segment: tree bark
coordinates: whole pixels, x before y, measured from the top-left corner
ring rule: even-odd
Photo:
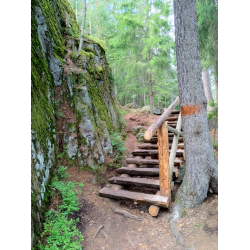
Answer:
[[[81,30],[80,42],[78,51],[80,51],[83,47],[83,43],[84,31],[86,16],[86,0],[83,0],[83,17],[82,21]]]
[[[99,22],[97,20],[97,37],[100,38],[100,31],[99,26]],[[96,0],[96,8],[98,5],[98,0]]]
[[[92,36],[92,31],[91,20],[90,7],[89,9],[89,17],[90,31],[90,36]]]
[[[76,1],[76,20],[78,24],[77,11],[77,0]]]
[[[182,117],[182,122],[183,134],[185,142],[186,172],[182,184],[177,193],[177,200],[180,202],[175,202],[173,209],[176,218],[176,212],[185,207],[194,207],[202,203],[207,196],[208,188],[211,187],[214,192],[218,193],[218,166],[215,159],[209,133],[209,129],[207,119],[207,100],[204,93],[204,88],[201,76],[201,68],[199,50],[198,34],[196,10],[196,0],[174,0],[175,34],[177,66],[178,87]]]
[[[204,85],[205,95],[207,99],[207,103],[208,102],[212,99],[213,99],[212,94],[210,81],[209,77],[209,73],[208,69],[203,69],[202,76],[203,74],[203,81]]]
[[[219,102],[218,101],[218,81],[216,77],[215,82],[215,103]]]

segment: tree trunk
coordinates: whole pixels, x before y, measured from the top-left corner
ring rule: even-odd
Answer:
[[[215,79],[215,103],[219,102],[218,101],[218,81],[216,77]]]
[[[81,30],[80,42],[78,51],[80,51],[83,47],[83,43],[84,31],[86,16],[86,0],[83,0],[83,17],[82,21]]]
[[[99,23],[97,19],[97,36],[99,39],[100,37],[100,33],[99,24],[98,23]],[[96,8],[98,5],[98,0],[96,0]]]
[[[185,142],[186,172],[182,184],[177,193],[177,200],[180,201],[175,203],[172,211],[176,212],[180,212],[180,209],[186,207],[194,207],[202,203],[207,196],[208,188],[211,187],[214,192],[218,193],[218,166],[215,159],[209,133],[209,129],[207,119],[207,100],[204,93],[204,89],[201,76],[201,68],[199,50],[198,34],[196,10],[196,0],[174,0],[175,33],[177,68],[178,85],[182,118],[183,130],[183,134]]]
[[[90,7],[89,9],[89,18],[90,32],[90,36],[92,36],[92,31],[91,20]]]
[[[209,100],[213,99],[212,95],[211,86],[210,82],[208,69],[203,69],[202,76],[203,74],[203,81],[204,85],[205,95],[207,99],[207,102],[209,102]]]
[[[149,92],[150,108],[150,114],[153,114],[153,105],[154,107],[153,103],[153,99],[152,84],[152,76],[150,72],[148,72],[148,82]],[[148,65],[149,63],[151,58],[150,57],[150,49],[148,49]]]
[[[77,11],[77,0],[76,1],[76,20],[78,24]]]

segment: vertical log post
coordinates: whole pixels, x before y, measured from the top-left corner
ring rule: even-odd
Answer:
[[[171,149],[170,158],[170,173],[171,179],[172,181],[172,176],[174,167],[174,163],[176,155],[176,153],[178,145],[179,136],[181,131],[181,112],[179,115],[177,124],[176,129],[178,132],[178,134],[174,134],[174,136]]]
[[[170,178],[169,159],[169,155],[168,134],[168,124],[169,123],[165,122],[159,127],[158,132],[158,147],[159,167],[159,173],[160,191],[161,195],[169,198],[169,205],[171,205],[171,193]]]

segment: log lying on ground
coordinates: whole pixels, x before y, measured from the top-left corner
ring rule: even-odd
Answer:
[[[126,167],[122,167],[116,170],[116,172],[120,174],[127,174],[133,176],[159,176],[159,168],[134,168]]]
[[[171,104],[155,122],[146,130],[144,134],[144,138],[145,140],[149,140],[151,139],[153,135],[163,123],[167,118],[174,110],[174,109],[179,102],[179,97],[177,97],[175,101]]]
[[[109,179],[109,182],[114,184],[125,185],[133,185],[142,187],[146,187],[159,189],[160,187],[159,180],[152,179],[140,178],[129,178],[117,177],[113,177]]]
[[[103,197],[105,197],[117,199],[125,199],[132,200],[134,201],[147,203],[155,205],[166,208],[168,208],[169,204],[169,200],[168,197],[165,197],[157,195],[153,195],[135,192],[131,192],[122,190],[115,190],[107,188],[103,188],[103,189],[99,191],[99,195]]]
[[[160,208],[160,207],[155,205],[151,205],[149,208],[149,214],[154,217],[155,217],[159,214]],[[157,191],[156,195],[160,195],[160,191]]]

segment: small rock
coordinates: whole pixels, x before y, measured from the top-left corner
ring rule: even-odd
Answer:
[[[141,214],[144,214],[144,211],[141,211]]]
[[[110,187],[109,183],[108,185],[107,183],[107,187]]]
[[[136,202],[134,202],[134,204],[139,204]]]

